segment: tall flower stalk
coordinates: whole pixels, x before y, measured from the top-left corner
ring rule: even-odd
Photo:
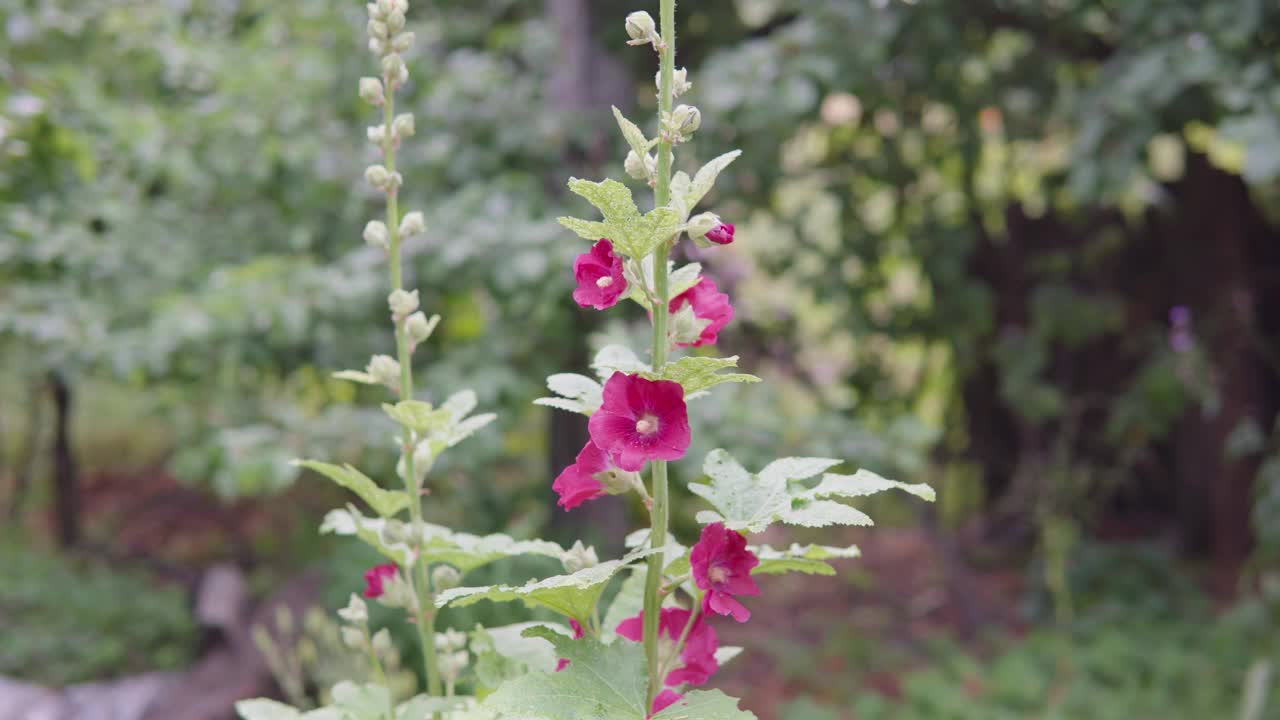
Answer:
[[[650,541],[655,552],[648,558],[644,602],[644,642],[648,673],[648,705],[652,704],[662,688],[658,641],[659,617],[662,600],[660,593],[670,509],[667,463],[664,459],[653,462],[650,495],[652,499]],[[655,46],[660,58],[658,80],[659,122],[671,115],[674,103],[674,61],[676,49],[675,18],[675,0],[660,0],[660,40]],[[673,158],[673,137],[666,130],[660,134],[657,150],[657,163],[655,183],[655,206],[665,206],[671,201],[671,181]],[[651,314],[653,331],[652,354],[652,369],[655,375],[661,375],[670,345],[667,326],[668,314],[663,306]],[[668,257],[677,235],[663,241],[654,254],[653,270],[655,294],[664,306],[668,297]]]

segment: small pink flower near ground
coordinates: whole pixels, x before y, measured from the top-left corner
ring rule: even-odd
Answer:
[[[734,241],[735,227],[733,224],[724,223],[719,225],[707,232],[705,237],[710,241],[717,244],[724,245],[730,244]]]
[[[715,654],[719,647],[718,637],[714,629],[699,616],[687,636],[685,645],[680,654],[683,665],[671,671],[665,679],[665,684],[674,687],[682,684],[699,685],[706,683],[719,667]],[[689,610],[677,608],[662,608],[659,624],[660,656],[672,653],[692,614]],[[619,635],[635,642],[643,642],[643,613],[620,622],[616,630]]]
[[[699,541],[689,553],[693,577],[698,588],[707,592],[704,606],[721,615],[731,615],[737,622],[746,622],[752,613],[734,596],[759,595],[760,589],[751,576],[751,572],[759,563],[759,558],[746,548],[746,538],[740,533],[726,528],[723,523],[715,523],[704,527]]]
[[[684,696],[670,689],[665,689],[655,697],[651,714],[648,717],[652,717],[663,710],[679,701],[683,700]]]
[[[607,495],[605,484],[595,476],[611,469],[608,455],[589,440],[577,456],[575,463],[565,468],[553,482],[552,489],[561,496],[557,504],[565,510],[573,509],[587,501]]]
[[[579,255],[574,262],[574,273],[577,286],[573,293],[574,300],[581,306],[603,310],[614,306],[628,289],[623,270],[623,259],[614,253],[611,241],[607,239],[600,239],[589,252]]]
[[[616,466],[627,471],[640,471],[647,460],[677,460],[684,456],[691,442],[691,436],[682,385],[672,381],[646,379],[638,375],[630,375],[618,372],[613,374],[604,385],[602,407],[591,416],[588,426],[592,443],[605,452]]]
[[[363,595],[367,598],[374,599],[384,595],[384,583],[395,577],[398,572],[397,565],[390,563],[377,565],[365,572],[366,588]]]
[[[714,281],[704,276],[697,284],[674,298],[669,305],[669,312],[675,314],[686,304],[690,305],[695,317],[699,320],[707,323],[696,340],[692,342],[677,342],[680,347],[700,346],[714,344],[718,338],[718,333],[734,318],[734,311],[728,295],[719,291]]]

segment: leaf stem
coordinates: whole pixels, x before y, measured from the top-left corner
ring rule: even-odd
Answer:
[[[435,630],[435,608],[430,586],[428,566],[422,548],[421,486],[414,467],[414,452],[418,439],[412,428],[405,424],[402,428],[402,450],[405,472],[405,489],[409,496],[416,564],[405,568],[415,596],[419,617],[415,618],[423,659],[423,667],[430,695],[439,696],[442,691],[434,640]],[[398,187],[387,194],[386,223],[389,236],[389,255],[390,277],[393,290],[403,290],[402,240],[399,228]],[[394,322],[398,361],[400,368],[399,394],[402,400],[412,399],[414,393],[412,349],[407,330],[407,317],[395,317]],[[393,175],[396,171],[396,143],[393,129],[394,109],[394,92],[387,92],[384,107],[384,136],[383,147],[386,169]],[[384,83],[389,90],[392,86],[392,77],[384,74]]]
[[[659,550],[648,558],[644,600],[643,631],[648,673],[646,710],[651,707],[663,684],[659,664],[658,634],[662,599],[660,589],[665,558],[661,549],[665,547],[668,533],[669,499],[666,461],[655,461],[652,465],[651,547]],[[652,368],[655,373],[661,373],[670,345],[667,331],[668,311],[668,261],[670,241],[663,243],[654,254],[654,286],[657,296],[653,314],[653,349]],[[672,110],[675,45],[675,0],[660,0],[660,30],[661,36],[659,86],[659,125]],[[656,206],[669,204],[672,169],[672,144],[665,132],[661,132],[657,151]]]

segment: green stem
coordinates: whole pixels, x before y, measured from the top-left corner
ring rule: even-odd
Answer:
[[[666,461],[654,461],[652,470],[651,546],[659,551],[648,557],[644,602],[643,629],[648,675],[647,710],[663,687],[663,674],[659,665],[658,634],[662,597],[659,593],[665,561],[661,548],[665,547],[668,533],[669,499]],[[653,314],[653,372],[660,373],[665,362],[669,346],[667,330],[668,276],[667,262],[671,244],[665,242],[654,254],[654,282],[657,299]],[[660,49],[659,98],[659,125],[673,108],[673,84],[675,45],[675,0],[660,0],[660,29],[663,45]],[[660,140],[657,151],[656,206],[669,204],[672,169],[672,142],[660,128]]]
[[[410,507],[417,562],[415,567],[406,567],[409,582],[415,593],[419,617],[416,622],[429,694],[439,696],[442,691],[434,640],[435,630],[435,607],[430,589],[428,564],[422,551],[419,529],[422,522],[421,499],[421,485],[417,478],[414,465],[414,451],[417,439],[411,427],[403,426],[402,447],[405,471],[405,489],[411,498]],[[389,235],[389,260],[392,290],[403,290],[402,240],[399,229],[398,193],[394,191],[387,195],[386,223]],[[401,375],[399,391],[401,400],[412,400],[414,392],[411,345],[406,326],[407,317],[397,317],[395,321],[395,338]],[[393,130],[394,108],[394,92],[387,91],[384,107],[384,153],[387,170],[391,173],[396,173],[396,148]],[[391,77],[383,76],[386,88],[391,89]]]

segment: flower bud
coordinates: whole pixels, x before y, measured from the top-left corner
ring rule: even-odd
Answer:
[[[687,80],[688,73],[686,68],[679,68],[673,70],[673,96],[678,97],[691,90],[693,84]],[[660,88],[661,84],[661,70],[655,76],[655,86]]]
[[[372,637],[372,647],[375,653],[381,656],[390,653],[394,646],[388,629],[384,627],[376,632]]]
[[[382,384],[392,387],[398,386],[400,377],[400,365],[393,357],[383,354],[373,356],[366,368],[366,372]]]
[[[414,211],[406,214],[402,219],[399,228],[400,233],[402,237],[411,237],[420,234],[425,231],[425,220],[422,212],[418,211]]]
[[[395,10],[395,5],[392,0],[377,0],[376,5],[376,9],[378,16],[385,17]]]
[[[630,150],[624,162],[624,168],[627,174],[631,177],[638,180],[650,180],[656,171],[656,159],[651,155],[646,153],[643,159],[634,150]]]
[[[415,123],[414,116],[410,113],[403,113],[396,116],[393,121],[392,126],[394,135],[397,139],[401,139],[415,135]]]
[[[374,125],[367,127],[367,137],[370,142],[381,147],[385,139],[385,125]]]
[[[687,225],[687,232],[691,238],[696,241],[703,240],[709,231],[721,224],[720,218],[712,212],[704,212],[690,218]]]
[[[426,341],[429,338],[440,319],[440,315],[434,315],[431,319],[426,318],[425,314],[420,311],[414,313],[407,318],[405,328],[409,339],[412,344],[416,345]]]
[[[405,70],[405,65],[402,57],[397,53],[393,53],[383,57],[381,65],[384,77],[391,79],[394,87],[398,79]]]
[[[444,590],[451,589],[458,586],[462,577],[460,572],[452,566],[447,564],[440,564],[433,568],[431,572],[431,580],[433,588],[437,592]]]
[[[413,45],[415,38],[415,33],[410,31],[397,34],[391,40],[391,48],[394,52],[401,53],[408,51]]]
[[[338,610],[339,617],[348,622],[355,623],[363,623],[368,621],[367,607],[364,601],[357,594],[352,593],[345,608]]]
[[[363,100],[375,106],[382,106],[385,102],[385,96],[382,83],[378,78],[370,77],[362,77],[359,82],[359,97]]]
[[[467,640],[466,634],[451,628],[443,632],[436,633],[434,639],[435,647],[439,650],[448,652],[457,650],[466,646]]]
[[[406,291],[402,289],[395,289],[388,295],[388,303],[393,316],[400,318],[405,317],[417,310],[419,306],[419,295],[417,290],[410,291]]]
[[[364,177],[369,184],[376,188],[385,190],[391,178],[391,174],[386,168],[381,165],[371,165],[365,169]]]
[[[637,11],[629,14],[626,18],[625,25],[627,33],[630,38],[628,45],[656,44],[661,41],[656,30],[656,25],[650,14],[644,11]]]
[[[562,558],[562,563],[566,572],[573,573],[587,568],[594,567],[599,564],[598,557],[593,547],[585,547],[579,539],[566,553]]]
[[[673,127],[682,137],[687,138],[693,134],[701,125],[701,112],[695,107],[683,104],[676,107],[672,113],[672,123]]]
[[[372,246],[384,249],[389,247],[389,237],[387,227],[383,222],[374,220],[367,223],[363,232],[363,238],[366,243]]]
[[[341,635],[343,642],[349,649],[356,650],[362,650],[365,645],[365,634],[363,629],[344,625],[341,629]]]
[[[388,36],[388,26],[382,21],[374,19],[370,19],[367,23],[366,29],[369,36],[380,40],[385,41]]]
[[[406,20],[404,14],[398,10],[394,10],[386,17],[386,27],[392,34],[400,32],[404,28]]]
[[[706,239],[714,243],[721,245],[731,244],[734,240],[735,228],[734,224],[722,223],[706,233]]]
[[[368,49],[374,54],[378,56],[384,55],[387,51],[387,44],[382,38],[371,37],[368,42]]]

